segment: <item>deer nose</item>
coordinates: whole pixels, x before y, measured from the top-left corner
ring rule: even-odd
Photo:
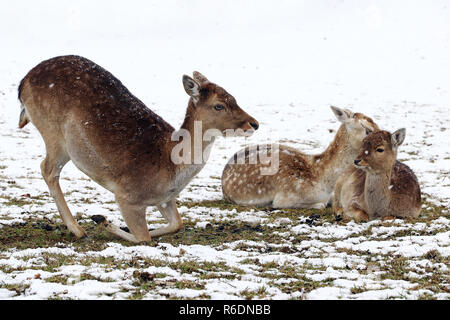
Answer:
[[[361,160],[357,159],[358,160],[354,160],[354,164],[357,165],[359,164]]]
[[[259,124],[256,122],[250,122],[250,125],[254,128],[252,129],[257,130],[259,128]]]

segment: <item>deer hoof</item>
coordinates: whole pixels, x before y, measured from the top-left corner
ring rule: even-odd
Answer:
[[[94,215],[90,217],[92,218],[91,219],[95,222],[100,225],[100,224],[104,224],[106,220],[106,218],[104,216],[100,215]]]

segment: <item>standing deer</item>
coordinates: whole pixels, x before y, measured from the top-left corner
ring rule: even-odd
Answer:
[[[342,123],[335,136],[333,141],[323,153],[316,155],[307,155],[293,148],[281,145],[276,148],[269,148],[269,151],[278,152],[279,168],[273,175],[261,174],[266,165],[262,161],[251,163],[250,158],[255,157],[254,153],[264,148],[260,145],[252,151],[249,146],[235,154],[224,168],[222,176],[222,187],[224,199],[240,205],[269,206],[276,208],[323,208],[330,199],[336,181],[343,170],[354,160],[365,136],[372,130],[378,130],[378,126],[374,123],[372,119],[360,113],[354,113],[347,109],[343,110],[332,106],[331,108],[338,120]],[[243,154],[245,158],[244,163],[236,163],[236,159],[240,158]]]
[[[113,193],[130,233],[108,223],[102,215],[91,217],[98,223],[117,236],[132,242],[148,241],[155,237],[178,231],[182,225],[182,220],[176,206],[176,197],[191,180],[205,165],[206,159],[199,163],[187,162],[175,164],[171,159],[172,149],[179,143],[171,137],[178,132],[160,117],[149,109],[138,99],[112,74],[88,59],[77,56],[62,56],[43,61],[32,69],[19,84],[19,96],[22,106],[18,128],[23,127],[31,121],[41,134],[46,146],[46,157],[41,164],[41,171],[64,223],[77,238],[87,235],[73,217],[67,205],[59,184],[59,175],[65,164],[71,159],[75,166],[99,184]],[[184,74],[183,79],[184,89],[190,97],[184,121],[180,129],[193,134],[196,121],[202,121],[201,135],[211,128],[221,132],[229,129],[256,130],[259,123],[239,107],[234,97],[219,86],[210,82],[201,73],[193,72],[194,79]],[[146,207],[154,204],[168,222],[167,226],[149,232],[146,221]],[[207,141],[200,140],[204,149],[210,147],[214,140],[214,136]],[[193,157],[194,149],[194,144],[187,152],[190,161]]]
[[[349,166],[339,178],[335,187],[333,205],[335,214],[342,215],[346,220],[352,219],[365,221],[375,219],[390,219],[396,217],[418,217],[421,207],[421,192],[417,178],[411,169],[406,165],[396,160],[398,146],[403,143],[405,136],[405,129],[400,129],[391,134],[386,131],[373,132],[365,138],[359,154],[354,161],[354,166]]]

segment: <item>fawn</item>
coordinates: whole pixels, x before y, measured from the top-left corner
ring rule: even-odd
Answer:
[[[333,207],[336,215],[342,215],[346,220],[353,219],[360,221],[365,221],[375,219],[390,219],[396,217],[404,218],[418,216],[421,208],[421,192],[417,178],[412,170],[406,165],[396,160],[398,147],[402,144],[405,138],[405,129],[400,129],[391,134],[386,131],[373,132],[364,139],[361,149],[353,165],[350,165],[340,177],[336,183],[334,191]]]
[[[42,62],[32,69],[19,84],[19,96],[22,106],[19,123],[20,129],[31,121],[41,134],[46,146],[46,157],[41,164],[41,171],[64,223],[77,238],[87,235],[73,217],[67,205],[59,184],[59,176],[62,169],[69,160],[80,170],[106,189],[114,193],[116,201],[130,232],[125,231],[109,223],[101,216],[91,217],[98,223],[117,236],[132,242],[148,241],[153,237],[175,232],[181,228],[182,220],[176,206],[176,197],[181,191],[203,167],[209,154],[201,162],[193,163],[195,145],[187,144],[191,147],[185,151],[188,161],[177,163],[172,162],[172,150],[179,143],[172,137],[182,130],[194,135],[196,123],[201,121],[200,142],[203,149],[210,148],[216,136],[220,136],[225,130],[238,129],[252,132],[260,126],[256,120],[240,108],[233,96],[198,72],[193,72],[193,79],[185,74],[182,79],[186,93],[190,96],[184,122],[178,131],[149,109],[137,98],[112,74],[88,59],[78,56],[60,56]],[[167,226],[149,232],[146,220],[146,207],[154,204],[168,222]],[[205,141],[201,137],[210,129],[216,129],[216,134]]]
[[[224,198],[229,201],[240,205],[267,206],[274,208],[323,208],[330,200],[334,185],[340,174],[353,160],[362,144],[362,141],[368,133],[379,128],[372,119],[360,113],[354,113],[349,110],[331,106],[331,108],[341,125],[336,134],[333,141],[323,153],[316,155],[309,155],[284,145],[274,145],[278,148],[266,148],[269,152],[276,152],[279,160],[278,170],[272,174],[261,174],[266,165],[261,161],[252,164],[249,160],[264,147],[260,145],[252,150],[248,147],[240,151],[233,156],[225,167],[222,174],[222,187]],[[242,156],[245,157],[245,163],[236,163],[236,159]]]

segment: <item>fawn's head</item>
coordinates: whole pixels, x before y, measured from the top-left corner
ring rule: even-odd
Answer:
[[[392,134],[386,131],[381,131],[373,132],[364,139],[362,147],[358,156],[354,161],[355,167],[369,171],[376,172],[388,171],[393,167],[396,159],[398,146],[402,144],[405,138],[405,129],[403,128],[396,131]]]
[[[248,133],[258,129],[259,125],[258,121],[252,117],[239,107],[234,97],[221,87],[209,81],[205,76],[195,70],[192,78],[186,75],[183,76],[183,81],[184,89],[191,98],[189,105],[190,111],[195,113],[195,121],[201,121],[204,129],[216,129],[220,131],[222,135],[228,130],[236,130],[240,129]]]
[[[331,108],[338,120],[344,125],[348,135],[349,142],[351,146],[354,150],[359,150],[361,147],[363,139],[369,134],[374,131],[378,131],[380,129],[375,122],[369,117],[361,113],[354,113],[347,109],[342,109],[332,106]]]

